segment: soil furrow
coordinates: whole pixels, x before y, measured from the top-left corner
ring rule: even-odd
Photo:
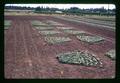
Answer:
[[[32,37],[32,34],[30,30],[30,28],[28,24],[30,24],[26,21],[23,22],[26,24],[24,28],[24,32],[25,30],[24,34],[26,42],[26,43],[29,53],[28,53],[32,60],[33,66],[33,72],[32,70],[34,78],[42,77],[42,73],[38,73],[40,69],[36,66],[38,66],[38,63],[42,68],[43,65],[43,63],[42,58],[40,62],[40,60],[38,60],[43,57],[40,57],[44,55],[38,53],[40,52],[37,50],[36,44],[35,46],[36,41],[35,43]]]

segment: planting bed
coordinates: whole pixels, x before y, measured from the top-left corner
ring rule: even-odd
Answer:
[[[54,44],[63,43],[69,41],[70,41],[72,40],[68,37],[45,37],[45,41],[46,41],[50,44]]]
[[[74,30],[74,28],[72,27],[56,27],[57,29],[64,30]]]
[[[116,54],[114,49],[113,49],[109,51],[105,54],[105,55],[112,59],[113,60],[117,59],[116,58],[116,55],[114,54]]]
[[[50,20],[47,20],[46,23],[52,25],[64,25],[62,24],[61,23]]]
[[[42,30],[53,30],[55,28],[53,27],[52,27],[48,26],[50,27],[46,26],[39,26],[34,28],[37,28],[35,29]]]
[[[82,35],[86,33],[87,32],[82,31],[72,30],[64,30],[64,32],[70,34],[75,35],[79,35],[77,34]]]
[[[31,21],[31,24],[34,26],[46,25],[48,25],[38,20],[33,20],[35,21]]]
[[[61,53],[57,55],[58,60],[63,63],[73,64],[77,64],[87,66],[102,66],[102,63],[98,60],[100,59],[96,58],[94,54],[92,54],[85,52],[78,51],[75,51],[71,52]]]
[[[61,33],[62,32],[51,30],[48,30],[44,31],[40,31],[38,32],[42,35],[53,35]]]
[[[80,35],[76,37],[81,41],[87,42],[90,43],[95,43],[100,42],[104,40],[104,38],[97,36],[88,36],[84,35]]]
[[[5,31],[7,29],[11,26],[11,21],[9,20],[5,20],[4,23],[4,27]]]

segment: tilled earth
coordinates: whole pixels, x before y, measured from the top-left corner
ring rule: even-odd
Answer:
[[[109,30],[104,27],[103,28],[94,26],[90,26],[82,23],[78,24],[79,23],[73,23],[63,20],[55,18],[48,16],[5,16],[5,20],[11,20],[12,22],[11,26],[6,30],[4,31],[5,43],[5,54],[4,58],[5,66],[5,70],[4,72],[5,78],[32,78],[59,78],[77,78],[81,79],[88,78],[114,78],[115,76],[115,60],[111,60],[109,57],[105,56],[105,53],[112,49],[115,49],[115,32],[111,30]],[[51,20],[62,23],[63,24],[62,26],[74,27],[75,29],[88,32],[89,34],[96,35],[100,36],[105,38],[105,41],[99,43],[91,44],[84,42],[80,41],[73,35],[66,35],[66,33],[54,35],[57,36],[66,36],[73,40],[72,41],[61,43],[63,44],[56,44],[52,45],[45,42],[44,37],[44,36],[39,33],[39,30],[35,29],[33,25],[32,27],[31,20],[39,20],[44,22],[47,20]],[[91,67],[80,65],[68,64],[60,63],[56,57],[59,53],[69,52],[76,50],[86,50],[91,53],[95,54],[97,58],[101,60],[103,66],[101,67]],[[62,25],[54,25],[54,27],[57,27]],[[60,30],[56,28],[55,30],[62,31]]]

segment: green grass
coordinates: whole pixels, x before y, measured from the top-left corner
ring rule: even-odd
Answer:
[[[116,59],[115,53],[115,50],[113,49],[111,50],[110,50],[104,55],[107,56],[111,59],[114,60]]]
[[[99,59],[100,58],[96,58],[94,54],[92,54],[85,52],[76,51],[72,51],[72,52],[61,53],[57,55],[57,57],[59,61],[60,62],[70,64],[77,64],[87,66],[100,66],[102,64]]]
[[[50,44],[58,44],[70,41],[72,40],[68,37],[45,37],[45,41],[49,43]]]
[[[96,43],[104,40],[105,39],[99,36],[91,36],[79,35],[80,36],[76,36],[79,40],[84,42],[91,43]]]

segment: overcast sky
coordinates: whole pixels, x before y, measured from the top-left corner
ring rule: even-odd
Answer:
[[[98,8],[105,7],[103,8],[108,9],[108,4],[7,4],[4,6],[21,6],[34,7],[39,7],[37,6],[43,7],[41,6],[46,7],[50,7],[51,8],[52,7],[62,9],[73,7],[77,7],[82,9],[85,8],[83,9],[92,8]],[[113,4],[109,4],[109,9],[111,9],[115,8],[115,5]]]

